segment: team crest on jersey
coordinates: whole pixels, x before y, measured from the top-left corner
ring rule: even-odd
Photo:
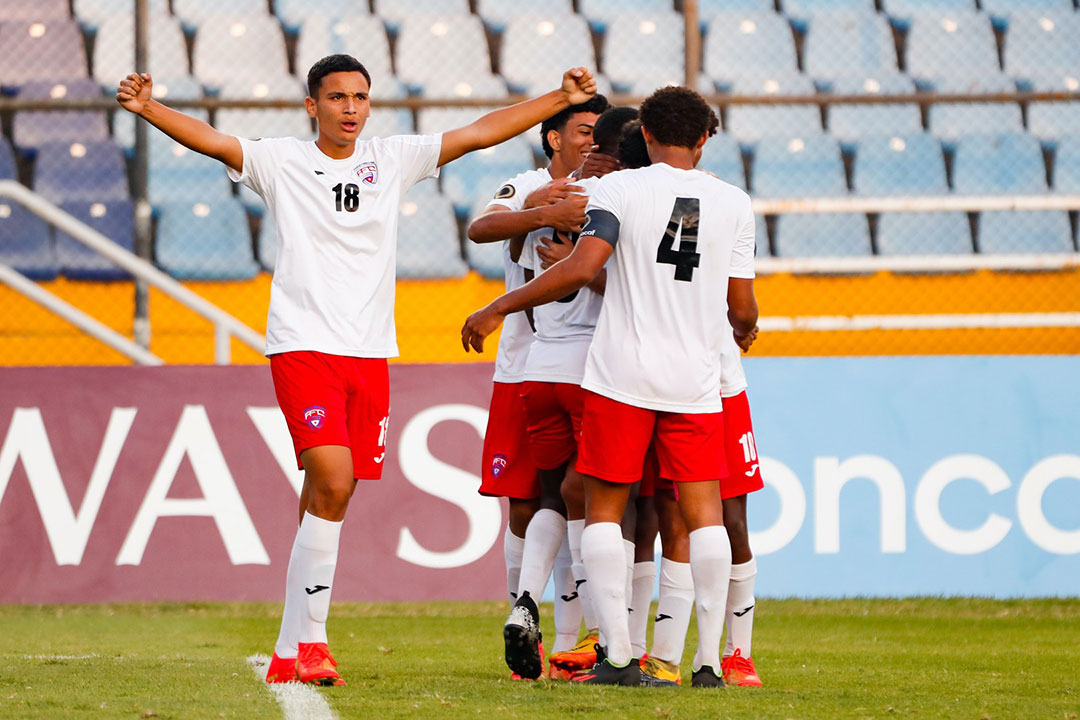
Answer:
[[[509,464],[506,456],[502,454],[496,454],[492,461],[492,475],[497,478]]]
[[[512,197],[515,195],[516,191],[515,187],[509,183],[501,187],[494,195],[494,199],[507,199]]]
[[[304,422],[317,431],[324,426],[326,417],[326,409],[322,406],[312,406],[304,410]]]
[[[373,186],[377,184],[378,180],[378,168],[376,162],[370,161],[359,164],[354,170],[355,173],[360,179],[363,184]]]

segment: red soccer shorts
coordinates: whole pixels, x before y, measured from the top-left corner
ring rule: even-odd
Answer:
[[[327,445],[339,445],[351,448],[353,463],[353,476],[358,479],[380,479],[382,474],[389,414],[389,392],[387,360],[333,355],[312,351],[295,351],[272,355],[269,360],[278,404],[285,416],[292,438],[299,468],[304,468],[299,456],[305,449]]]
[[[522,385],[522,396],[524,403],[530,444],[537,468],[544,470],[555,469],[567,461],[577,452],[582,430],[582,417],[585,393],[580,386],[568,383],[525,381]]]
[[[539,479],[530,449],[525,417],[524,403],[521,396],[521,383],[494,382],[483,448],[480,494],[488,496],[527,499],[538,497],[540,493]]]
[[[721,480],[721,495],[723,499],[741,496],[763,488],[763,480],[760,472],[747,395],[745,391],[737,395],[723,399],[724,431],[724,450],[729,472],[727,476]]]
[[[728,474],[723,449],[724,423],[722,413],[677,413],[651,410],[622,403],[586,390],[586,396],[583,420],[583,435],[576,468],[579,472],[612,482],[632,483],[642,479],[645,456],[650,442],[655,442],[660,477],[678,482],[718,480]]]

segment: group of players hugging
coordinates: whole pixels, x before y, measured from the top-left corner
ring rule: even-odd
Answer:
[[[557,637],[548,660],[547,676],[597,684],[676,685],[692,607],[696,607],[699,639],[692,679],[694,687],[761,684],[750,657],[755,566],[745,531],[746,493],[762,487],[739,356],[756,338],[757,308],[753,292],[754,220],[746,193],[694,167],[719,122],[701,95],[679,86],[659,89],[637,109],[609,108],[586,67],[567,70],[558,89],[441,134],[360,139],[370,111],[371,76],[358,59],[332,54],[313,65],[307,76],[306,111],[319,128],[316,140],[236,138],[154,100],[151,75],[135,72],[120,81],[117,102],[186,147],[225,163],[231,178],[259,193],[276,225],[278,248],[265,337],[274,387],[305,479],[299,501],[299,521],[287,570],[284,611],[266,681],[343,685],[326,633],[343,519],[358,480],[377,480],[382,474],[390,407],[387,359],[398,355],[393,317],[398,207],[407,189],[468,152],[497,145],[540,123],[549,166],[508,179],[468,231],[475,242],[503,242],[507,293],[467,319],[462,344],[481,352],[484,339],[506,319],[499,346],[480,493],[509,498],[510,514],[505,539],[508,591],[514,607],[504,628],[507,661],[516,677],[535,680],[544,672],[537,602],[555,568]],[[660,597],[652,647],[645,653],[646,628],[656,569],[652,561],[656,532],[661,536]],[[727,649],[719,651],[726,616]]]

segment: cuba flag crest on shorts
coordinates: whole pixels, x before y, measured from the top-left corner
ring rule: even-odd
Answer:
[[[321,429],[325,423],[326,413],[325,407],[321,406],[312,406],[304,410],[304,421],[312,428],[316,430]]]

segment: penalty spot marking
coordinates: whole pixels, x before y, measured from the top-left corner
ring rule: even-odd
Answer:
[[[257,678],[273,695],[282,708],[286,720],[338,720],[333,712],[323,695],[312,686],[297,682],[266,684],[265,679],[269,664],[270,658],[262,653],[247,657],[247,662],[252,668]]]

